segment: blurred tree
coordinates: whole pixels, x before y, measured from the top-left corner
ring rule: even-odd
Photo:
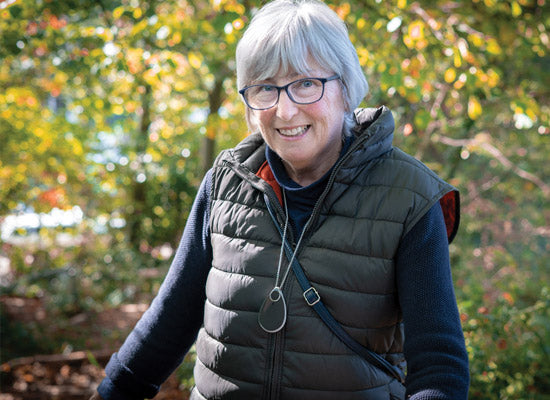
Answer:
[[[2,64],[0,79],[3,91],[1,136],[6,145],[2,151],[2,213],[12,210],[21,202],[38,210],[80,204],[90,217],[105,214],[125,217],[130,239],[136,248],[153,245],[167,241],[175,243],[184,221],[198,183],[215,155],[214,138],[233,143],[246,133],[241,106],[231,85],[235,67],[232,61],[237,34],[244,24],[240,17],[246,10],[237,3],[212,5],[207,1],[131,1],[103,1],[44,2],[21,1],[1,10]]]

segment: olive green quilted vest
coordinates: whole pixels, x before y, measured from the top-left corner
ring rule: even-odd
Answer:
[[[389,399],[390,377],[355,354],[336,338],[304,300],[301,290],[291,270],[283,287],[288,309],[288,317],[284,330],[269,335],[258,325],[258,310],[275,283],[281,238],[267,211],[266,201],[271,201],[278,210],[279,224],[284,224],[284,216],[274,191],[268,183],[256,174],[265,160],[265,145],[259,134],[253,134],[234,149],[222,152],[214,165],[210,224],[213,253],[213,264],[207,280],[204,327],[200,330],[196,345],[195,387],[191,399],[281,399],[286,400]],[[363,130],[333,171],[326,189],[314,211],[311,227],[305,234],[298,258],[306,274],[330,311],[352,337],[398,366],[405,368],[403,353],[404,338],[401,314],[396,291],[394,257],[401,239],[428,210],[445,195],[455,190],[418,161],[391,146],[393,119],[389,110],[384,108],[370,112],[376,119],[362,125]],[[287,266],[285,257],[282,270]]]

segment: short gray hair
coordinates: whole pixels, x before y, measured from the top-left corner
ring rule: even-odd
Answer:
[[[317,0],[275,0],[268,3],[257,12],[238,44],[236,52],[237,82],[239,90],[253,82],[273,78],[280,70],[284,73],[291,72],[307,75],[310,68],[307,61],[310,56],[321,66],[331,70],[341,78],[346,113],[344,131],[347,135],[354,123],[353,111],[361,103],[368,91],[368,84],[358,59],[357,53],[349,38],[347,27],[337,14],[325,4]]]

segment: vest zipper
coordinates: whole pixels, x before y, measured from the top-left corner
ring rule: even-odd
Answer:
[[[310,232],[309,231],[314,224],[314,221],[316,221],[320,213],[321,204],[323,203],[331,188],[334,182],[336,174],[342,164],[350,158],[352,153],[355,148],[360,146],[363,141],[359,142],[359,145],[357,139],[350,147],[345,155],[341,157],[335,165],[324,190],[317,200],[314,206],[312,213],[310,217],[307,221],[303,229],[304,233],[303,243],[298,250],[298,254],[297,252],[296,257],[297,259],[299,254],[306,246],[307,240]]]
[[[268,356],[270,361],[267,377],[266,388],[265,392],[266,396],[266,400],[277,400],[280,396],[280,385],[283,361],[284,337],[284,328],[280,331],[270,335]],[[286,281],[283,287],[283,292],[286,285]]]
[[[284,327],[283,329],[269,336],[268,345],[269,369],[266,375],[266,387],[263,398],[267,400],[277,400],[280,396],[280,384],[282,372],[284,341]],[[283,226],[281,216],[284,216],[284,212],[272,188],[268,187],[264,193],[266,202],[270,202],[265,207],[275,206],[277,210],[276,213],[279,218],[278,222],[282,230]],[[291,280],[287,279],[283,284],[281,289],[285,297],[290,298]],[[293,242],[292,231],[288,231],[291,236],[289,238],[292,244]],[[287,314],[291,310],[287,308]],[[289,307],[289,302],[286,306]]]

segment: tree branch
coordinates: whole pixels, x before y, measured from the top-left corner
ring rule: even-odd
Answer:
[[[542,179],[535,175],[520,168],[510,160],[496,147],[485,140],[485,136],[479,138],[467,139],[455,139],[439,135],[434,135],[432,140],[454,147],[467,147],[474,146],[482,149],[498,161],[507,169],[511,171],[521,178],[531,182],[540,188],[545,196],[550,196],[550,185],[546,184]]]

